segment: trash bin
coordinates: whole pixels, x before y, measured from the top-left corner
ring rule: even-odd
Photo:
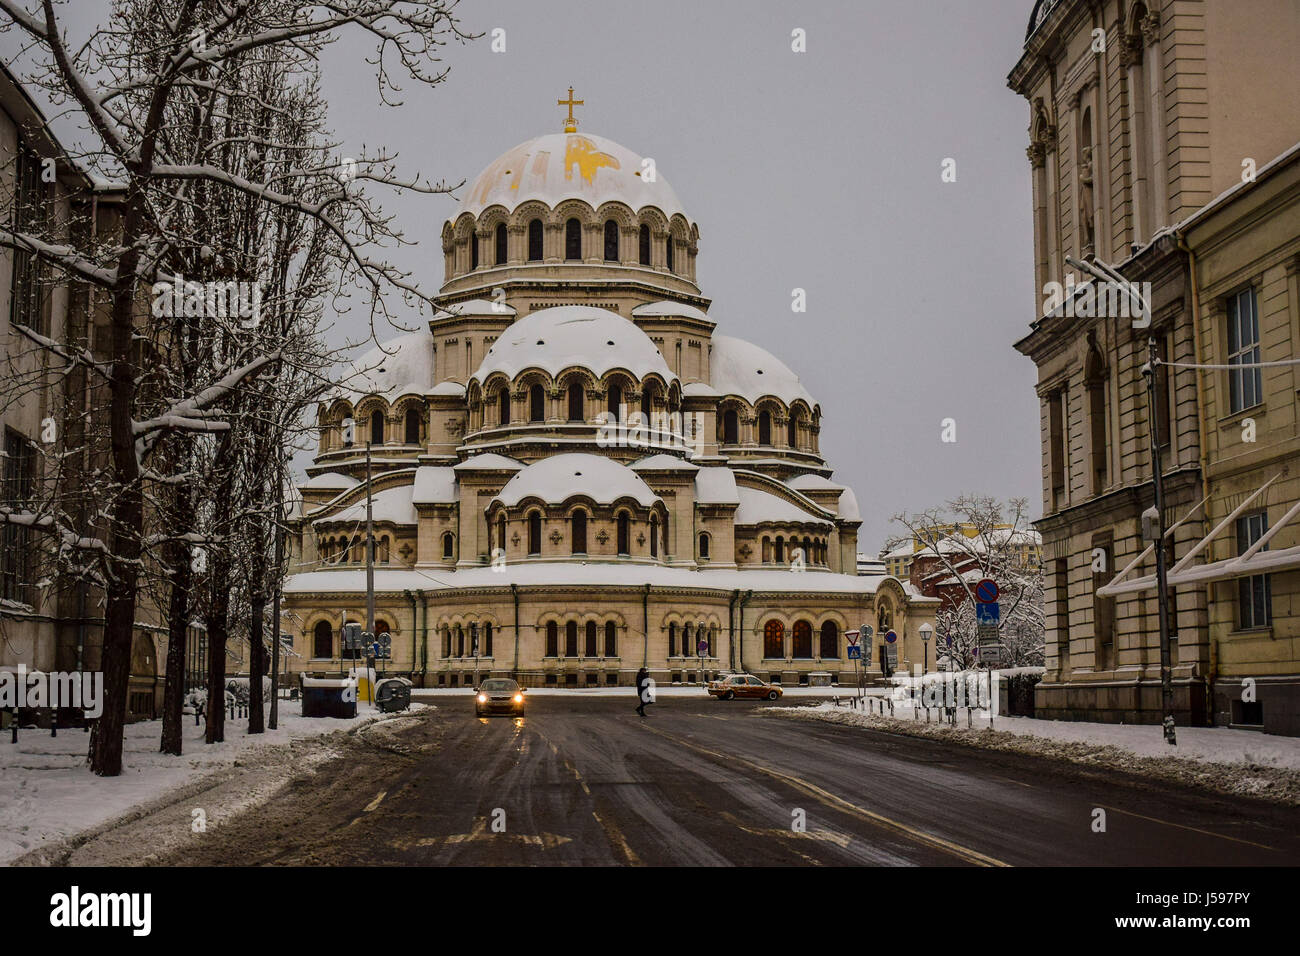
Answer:
[[[354,718],[357,713],[357,698],[355,681],[347,678],[316,678],[302,677],[302,716],[312,718],[334,717],[339,718]]]
[[[375,686],[375,698],[380,711],[384,713],[402,710],[409,708],[411,699],[411,683],[401,678],[387,678],[379,681]]]

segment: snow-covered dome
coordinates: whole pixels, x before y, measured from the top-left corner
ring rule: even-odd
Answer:
[[[433,338],[429,328],[425,327],[385,342],[369,351],[349,367],[340,380],[340,391],[357,395],[379,394],[393,397],[404,392],[425,392],[432,385]]]
[[[614,369],[625,369],[639,381],[654,372],[670,383],[676,379],[652,340],[635,324],[608,310],[586,306],[559,306],[536,311],[510,325],[491,346],[473,377],[481,383],[495,372],[503,372],[512,380],[525,369],[538,368],[553,376],[570,367],[580,367],[589,370],[598,377]]]
[[[735,514],[735,524],[739,526],[749,526],[769,523],[780,524],[831,524],[824,519],[808,512],[788,500],[758,489],[746,487],[739,487],[739,505]]]
[[[811,407],[815,406],[814,400],[794,372],[772,354],[752,343],[740,339],[714,334],[711,339],[712,347],[710,361],[711,385],[721,395],[737,395],[752,403],[765,396],[773,396],[788,405],[800,398]]]
[[[611,504],[623,498],[631,498],[644,507],[649,507],[660,500],[645,482],[629,468],[607,457],[583,453],[566,453],[539,460],[520,471],[507,482],[495,500],[511,508],[526,498],[535,497],[549,504],[562,503],[576,497],[586,497],[598,504]]]
[[[656,168],[653,181],[647,181],[640,156],[617,143],[588,133],[573,132],[547,134],[520,144],[504,153],[484,169],[470,186],[456,215],[467,212],[476,216],[489,206],[502,205],[510,212],[527,200],[539,200],[552,207],[569,198],[582,199],[595,208],[608,201],[622,202],[636,212],[646,206],[658,208],[667,218],[684,211],[674,191]]]

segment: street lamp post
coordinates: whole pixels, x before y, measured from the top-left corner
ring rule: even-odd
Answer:
[[[919,629],[920,635],[923,642],[923,665],[921,686],[918,690],[922,700],[924,700],[925,688],[925,678],[928,671],[928,652],[929,642],[934,630],[933,626],[928,622],[924,622]],[[929,721],[929,709],[927,704],[926,708],[926,716],[927,724]]]

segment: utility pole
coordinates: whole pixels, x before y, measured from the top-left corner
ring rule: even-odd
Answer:
[[[1176,738],[1171,671],[1171,652],[1167,601],[1168,595],[1165,543],[1165,527],[1163,481],[1158,420],[1156,414],[1158,399],[1158,379],[1156,371],[1158,357],[1156,340],[1153,335],[1148,341],[1148,362],[1142,367],[1142,374],[1147,378],[1148,398],[1149,437],[1154,494],[1154,530],[1151,535],[1155,548],[1163,721],[1164,738],[1169,745],[1176,746]]]
[[[371,636],[371,642],[375,637],[374,556],[374,546],[371,473],[371,443],[367,440],[366,447],[366,579],[367,601],[367,631]],[[369,671],[373,647],[366,647],[365,665]],[[372,686],[367,673],[367,682],[372,704],[374,695]]]

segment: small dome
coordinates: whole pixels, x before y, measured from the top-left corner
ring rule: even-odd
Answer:
[[[473,378],[481,383],[495,372],[503,372],[512,380],[525,369],[538,368],[553,376],[570,367],[583,367],[599,377],[616,368],[625,369],[639,381],[649,374],[658,374],[668,383],[676,380],[653,341],[633,323],[608,310],[586,306],[561,306],[539,310],[517,321],[505,330],[489,349]]]
[[[595,208],[608,201],[623,202],[634,211],[654,206],[667,217],[685,213],[674,191],[656,169],[653,183],[643,178],[642,157],[614,142],[599,136],[577,132],[547,134],[518,145],[504,153],[483,170],[470,186],[458,209],[457,216],[467,212],[476,216],[489,206],[501,205],[511,212],[525,201],[539,200],[552,208],[565,199],[582,199]]]
[[[830,524],[825,519],[806,511],[788,500],[758,489],[742,487],[739,490],[739,505],[735,514],[735,525],[740,526],[750,526],[769,523],[778,524]]]
[[[393,397],[404,392],[423,392],[430,388],[432,381],[433,338],[429,328],[425,327],[388,341],[370,350],[346,370],[340,380],[339,393],[355,397],[377,394]]]
[[[605,456],[580,453],[567,453],[540,460],[528,466],[511,478],[494,500],[512,508],[525,498],[536,497],[549,504],[564,502],[579,496],[588,498],[599,504],[611,504],[621,499],[630,497],[645,508],[661,501],[645,482],[629,468]]]
[[[815,407],[815,402],[795,373],[769,352],[749,342],[727,336],[713,335],[710,362],[711,384],[720,395],[737,395],[752,403],[765,396],[773,396],[788,405],[801,398],[810,408]]]

